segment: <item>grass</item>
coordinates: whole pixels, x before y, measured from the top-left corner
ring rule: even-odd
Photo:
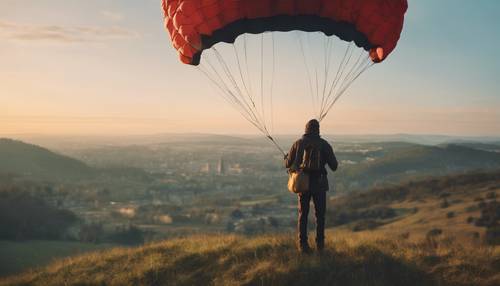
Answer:
[[[431,243],[427,241],[412,242],[408,240],[389,238],[378,235],[356,234],[330,231],[326,249],[323,255],[299,255],[295,249],[294,242],[290,235],[261,236],[252,238],[229,235],[196,236],[172,240],[131,249],[116,249],[60,260],[44,268],[0,281],[0,285],[346,285],[500,285],[500,253],[493,248],[483,247],[466,247],[446,237],[438,238]]]
[[[476,218],[481,217],[480,201],[490,201],[494,199],[485,199],[489,196],[494,197],[496,193],[500,193],[500,173],[496,172],[476,175],[462,175],[443,177],[407,183],[402,185],[389,188],[377,189],[371,191],[338,198],[331,201],[328,208],[338,212],[355,210],[359,212],[369,208],[386,207],[396,211],[396,216],[388,219],[377,219],[382,225],[369,233],[395,237],[405,234],[410,234],[410,238],[418,240],[424,239],[428,231],[435,228],[441,229],[447,236],[451,236],[464,245],[476,245],[481,243],[484,239],[486,228],[476,226],[469,221],[469,217]],[[449,205],[443,209],[441,205],[444,193]],[[337,227],[337,229],[352,229],[353,223]],[[453,212],[453,217],[448,216],[449,212]],[[327,217],[327,222],[334,219]]]
[[[11,275],[32,268],[48,264],[58,258],[66,257],[70,256],[112,247],[112,245],[106,244],[102,244],[98,245],[94,244],[74,242],[52,241],[28,241],[22,242],[0,241],[0,276]]]

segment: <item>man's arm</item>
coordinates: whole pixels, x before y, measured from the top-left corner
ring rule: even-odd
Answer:
[[[336,171],[338,167],[338,162],[334,153],[332,146],[329,144],[327,144],[327,153],[326,160],[328,165],[332,171]]]
[[[292,167],[292,166],[295,161],[295,159],[297,151],[298,142],[295,142],[292,146],[289,152],[285,158],[285,167],[288,169]]]

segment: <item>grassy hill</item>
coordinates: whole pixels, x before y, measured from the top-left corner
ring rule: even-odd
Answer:
[[[85,164],[77,160],[61,155],[52,152],[44,148],[35,145],[27,144],[22,142],[9,139],[0,139],[0,173],[10,173],[35,178],[56,180],[63,179],[69,179],[84,178],[93,175],[95,171]]]
[[[294,234],[281,234],[252,237],[218,234],[191,236],[152,244],[137,248],[118,248],[57,261],[46,267],[2,280],[0,285],[347,285],[492,285],[500,285],[500,246],[489,245],[485,243],[486,226],[477,223],[487,214],[485,206],[498,206],[496,199],[500,191],[500,172],[492,172],[432,178],[340,197],[330,200],[327,220],[333,228],[327,229],[327,248],[323,255],[299,255],[295,249]],[[500,220],[500,216],[489,218],[492,225],[497,225]],[[338,217],[349,218],[345,223],[334,224]],[[375,222],[364,228],[358,225],[367,221]]]
[[[59,261],[43,269],[0,281],[0,285],[347,285],[499,285],[500,275],[497,270],[500,259],[499,253],[492,254],[491,249],[483,248],[465,248],[445,240],[439,241],[438,245],[431,245],[425,242],[413,243],[407,241],[364,235],[347,235],[330,233],[328,246],[323,255],[300,256],[294,249],[294,245],[290,236],[267,236],[250,238],[228,235],[199,236],[173,240],[131,249],[116,249]]]

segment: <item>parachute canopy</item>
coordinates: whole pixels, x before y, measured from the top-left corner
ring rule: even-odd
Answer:
[[[359,47],[369,52],[369,56],[374,63],[378,63],[382,61],[395,49],[403,27],[404,15],[408,7],[407,0],[163,0],[163,7],[165,19],[165,25],[170,34],[173,46],[178,51],[181,61],[186,64],[198,65],[203,51],[220,42],[233,43],[239,35],[247,33],[258,34],[268,31],[281,31],[285,32],[296,30],[307,32],[322,32],[328,36],[335,35],[344,41],[353,42]]]

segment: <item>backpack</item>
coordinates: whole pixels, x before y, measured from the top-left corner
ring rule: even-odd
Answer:
[[[312,143],[307,143],[304,147],[304,151],[302,160],[301,169],[305,171],[306,172],[317,172],[321,171],[322,168],[321,163],[321,144],[310,142]]]

